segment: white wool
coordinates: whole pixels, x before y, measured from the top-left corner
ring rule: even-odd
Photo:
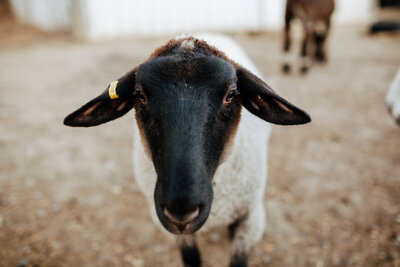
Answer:
[[[232,247],[233,251],[248,251],[253,244],[262,238],[265,221],[264,214],[263,199],[267,174],[267,147],[271,129],[271,125],[242,108],[241,120],[235,137],[231,154],[218,168],[214,177],[214,197],[210,214],[206,222],[199,231],[204,231],[216,226],[227,225],[247,214],[247,219],[239,228]],[[139,186],[148,200],[154,222],[162,227],[156,215],[153,195],[156,182],[156,173],[151,160],[145,152],[138,127],[135,123],[134,128],[134,144],[133,157],[134,175]],[[225,36],[208,34],[195,37],[206,41],[225,53],[230,58],[261,78],[260,73],[242,49],[231,39]]]
[[[194,41],[192,40],[185,40],[181,43],[180,47],[184,50],[188,51],[192,51],[195,47]]]
[[[400,125],[400,68],[399,68],[395,77],[392,82],[388,92],[386,96],[386,102],[391,112],[391,114],[398,122]]]

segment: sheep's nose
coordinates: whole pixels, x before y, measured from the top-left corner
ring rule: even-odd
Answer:
[[[163,211],[166,216],[173,222],[177,224],[186,224],[194,220],[199,214],[201,207],[201,205],[197,205],[192,208],[183,212],[182,211],[174,210],[174,209],[170,207],[164,206]]]

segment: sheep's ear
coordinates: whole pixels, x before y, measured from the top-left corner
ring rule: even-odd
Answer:
[[[95,126],[104,123],[122,116],[133,108],[135,96],[135,83],[136,69],[134,69],[116,81],[111,82],[107,89],[98,96],[87,103],[80,108],[69,115],[64,120],[64,124],[68,126],[79,127],[86,127]]]
[[[262,80],[244,68],[238,68],[236,72],[238,80],[237,85],[239,91],[242,99],[242,105],[252,113],[264,120],[272,123],[284,125],[291,125],[309,123],[311,120],[310,116],[304,111],[298,108],[278,95]]]

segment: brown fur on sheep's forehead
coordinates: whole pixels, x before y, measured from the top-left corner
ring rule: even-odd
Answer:
[[[228,58],[223,52],[219,50],[215,47],[210,45],[206,42],[202,40],[192,37],[187,37],[183,38],[177,39],[172,39],[162,46],[158,48],[150,55],[149,60],[154,58],[173,55],[178,52],[182,52],[184,54],[202,54],[205,56],[216,56],[221,58],[230,63],[235,67],[237,67],[237,63]]]

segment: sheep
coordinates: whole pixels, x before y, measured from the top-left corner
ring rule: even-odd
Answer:
[[[392,82],[388,92],[386,96],[386,103],[388,107],[390,113],[400,127],[400,68],[399,68],[396,75]]]
[[[203,232],[218,226],[228,226],[232,240],[229,266],[246,266],[251,249],[263,235],[265,219],[263,202],[267,173],[267,150],[271,124],[292,125],[308,123],[311,119],[307,113],[293,105],[278,95],[262,80],[259,72],[240,47],[230,38],[217,35],[210,35],[196,38],[191,36],[172,40],[154,51],[147,60],[114,82],[98,96],[65,118],[64,125],[86,127],[98,125],[120,117],[133,108],[135,112],[133,155],[134,175],[138,185],[148,201],[153,220],[176,237],[185,266],[201,266],[201,260],[194,233]],[[222,51],[228,52],[229,58]]]
[[[302,25],[304,35],[300,52],[301,58],[301,64],[300,71],[306,74],[314,59],[318,62],[325,62],[327,59],[325,45],[328,34],[329,33],[331,16],[334,10],[334,0],[287,0],[285,12],[284,27],[284,40],[283,44],[284,58],[284,63],[282,67],[283,72],[287,73],[290,72],[290,64],[289,62],[291,57],[289,54],[291,46],[290,27],[291,22],[296,18],[300,20]]]

